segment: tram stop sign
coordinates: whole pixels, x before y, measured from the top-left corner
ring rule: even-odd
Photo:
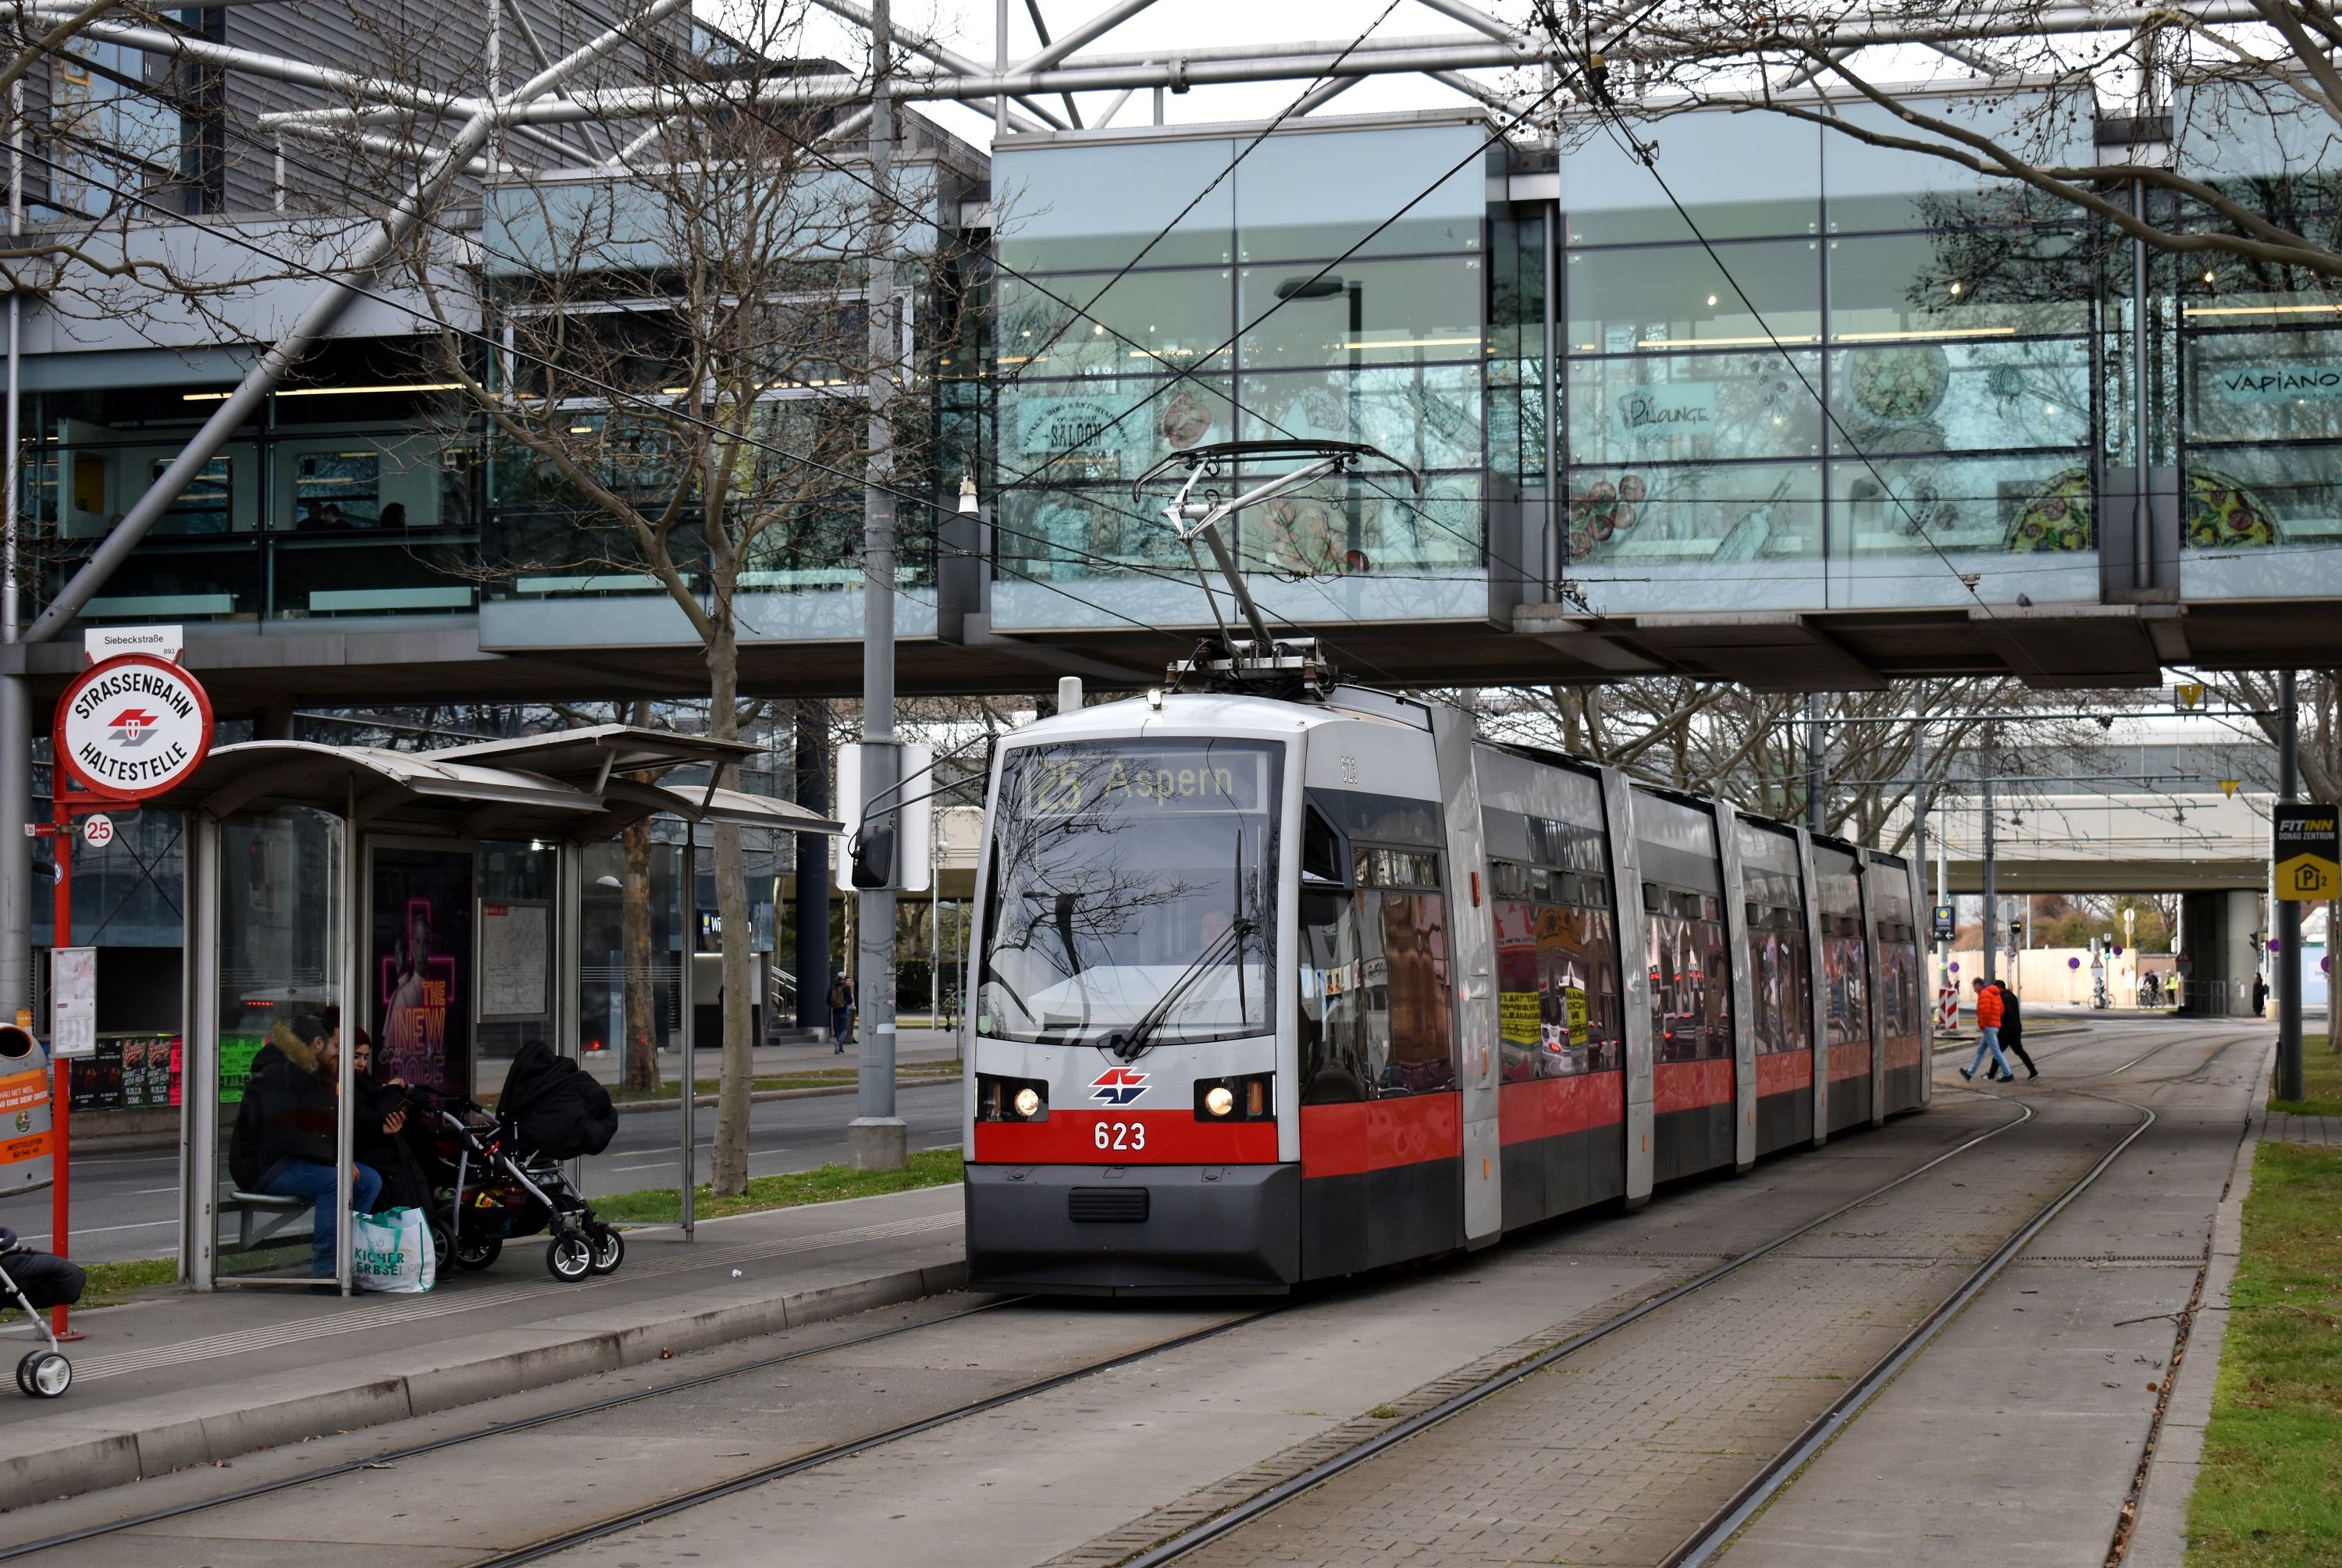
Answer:
[[[1939,904],[1933,906],[1933,939],[1939,941],[1950,941],[1956,936],[1955,905],[1946,904]]]
[[[2342,835],[2337,835],[2337,808],[2330,804],[2277,804],[2272,808],[2274,895],[2280,901],[2301,902],[2327,900],[2342,892]]]

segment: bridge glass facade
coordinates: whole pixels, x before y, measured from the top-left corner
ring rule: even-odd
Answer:
[[[992,622],[1002,628],[1095,624],[1106,617],[1203,622],[1207,613],[1156,494],[1134,498],[1131,481],[1174,449],[1230,439],[1331,439],[1372,444],[1395,459],[1240,517],[1232,544],[1272,611],[1308,621],[1455,615],[1484,605],[1483,519],[1492,477],[1486,456],[1487,155],[1483,130],[1453,117],[1362,131],[1329,130],[1254,138],[1225,135],[1006,145],[995,155],[997,568]]]

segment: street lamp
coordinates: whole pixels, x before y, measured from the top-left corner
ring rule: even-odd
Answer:
[[[1362,440],[1359,407],[1363,343],[1363,280],[1346,280],[1337,275],[1288,277],[1277,283],[1275,292],[1278,300],[1317,300],[1346,295],[1348,303],[1346,349],[1350,374],[1345,399],[1350,443],[1356,444]],[[1346,533],[1345,570],[1362,557],[1362,500],[1359,477],[1354,465],[1346,474]]]

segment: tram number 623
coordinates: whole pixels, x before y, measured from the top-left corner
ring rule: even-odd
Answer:
[[[1144,1150],[1146,1146],[1146,1127],[1143,1123],[1101,1122],[1094,1124],[1094,1144],[1098,1150]]]

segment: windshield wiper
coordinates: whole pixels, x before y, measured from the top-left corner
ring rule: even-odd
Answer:
[[[1241,946],[1257,927],[1251,920],[1240,920],[1192,961],[1156,1000],[1126,1032],[1108,1036],[1106,1046],[1123,1062],[1134,1061],[1150,1048],[1153,1037],[1166,1021],[1171,1012],[1207,970],[1225,961],[1231,950],[1237,950],[1241,972]]]

